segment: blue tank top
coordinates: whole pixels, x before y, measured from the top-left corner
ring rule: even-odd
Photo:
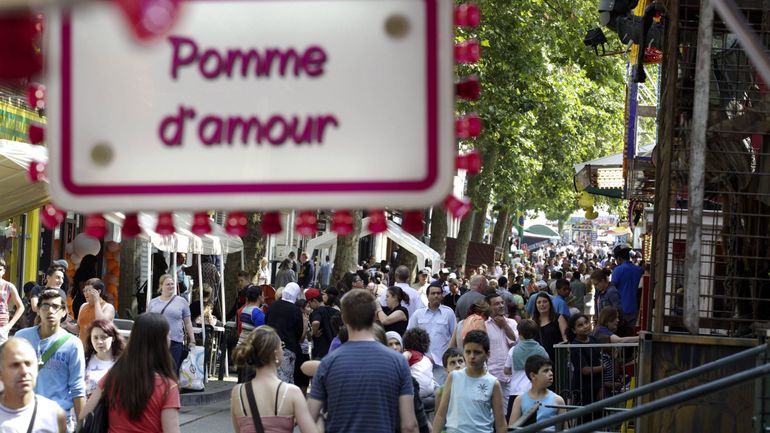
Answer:
[[[452,387],[447,414],[446,433],[488,433],[494,431],[494,419],[492,409],[492,395],[496,381],[495,377],[488,373],[476,378],[468,376],[465,369],[451,372],[452,378]]]
[[[542,400],[535,400],[530,397],[528,392],[522,394],[521,411],[522,415],[538,402],[541,403],[538,409],[536,419],[537,422],[556,416],[558,412],[558,408],[546,407],[546,406],[555,404],[555,400],[556,394],[546,388],[547,394]],[[547,431],[554,431],[556,427],[551,426],[545,429]]]

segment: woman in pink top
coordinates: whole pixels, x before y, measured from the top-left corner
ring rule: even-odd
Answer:
[[[256,433],[252,417],[252,410],[247,397],[248,387],[253,391],[257,408],[265,433],[292,433],[296,422],[302,433],[318,433],[317,428],[310,415],[305,398],[299,388],[292,384],[282,382],[277,375],[277,368],[283,358],[283,344],[274,329],[268,326],[261,326],[254,329],[246,341],[235,349],[233,356],[235,363],[240,367],[249,367],[256,370],[256,377],[249,382],[234,387],[231,396],[231,412],[234,431],[241,433]]]
[[[178,414],[180,403],[179,390],[175,373],[175,365],[171,356],[168,337],[169,329],[168,321],[160,313],[144,313],[138,317],[132,328],[131,335],[125,350],[105,377],[101,380],[86,404],[83,415],[91,412],[105,393],[109,403],[109,433],[180,433]]]

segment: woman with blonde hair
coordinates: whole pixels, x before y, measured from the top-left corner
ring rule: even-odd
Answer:
[[[262,257],[260,261],[259,268],[254,278],[253,283],[258,286],[266,285],[270,285],[270,275],[269,262],[266,257]]]
[[[238,433],[253,433],[260,431],[267,433],[292,433],[296,423],[302,433],[318,433],[317,428],[310,415],[305,398],[297,386],[281,381],[278,377],[277,370],[283,358],[283,343],[274,329],[269,326],[261,326],[254,329],[245,343],[238,346],[233,355],[235,363],[240,367],[254,368],[256,374],[253,380],[234,387],[231,394],[231,414],[234,431]],[[258,430],[255,423],[260,423],[263,428]]]
[[[161,295],[151,300],[148,310],[150,312],[160,313],[169,323],[170,350],[176,366],[177,373],[182,362],[185,345],[184,341],[186,333],[189,347],[195,347],[195,341],[192,324],[190,307],[188,301],[183,297],[176,295],[176,285],[172,276],[168,274],[165,274],[160,277],[159,282],[161,291]]]

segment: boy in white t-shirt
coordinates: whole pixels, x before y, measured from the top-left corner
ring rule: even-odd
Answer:
[[[513,376],[508,388],[510,393],[506,410],[506,419],[509,419],[515,398],[520,395],[529,391],[531,387],[531,382],[525,371],[526,360],[533,355],[540,355],[548,359],[548,355],[545,350],[538,342],[533,339],[536,335],[538,331],[538,326],[532,319],[526,319],[519,322],[518,329],[520,339],[519,343],[510,349],[504,365],[504,374]]]

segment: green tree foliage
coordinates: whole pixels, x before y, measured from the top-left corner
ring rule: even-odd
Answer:
[[[625,57],[598,57],[581,42],[586,30],[597,25],[596,5],[593,1],[571,2],[560,0],[478,0],[482,13],[482,24],[478,28],[458,31],[457,40],[478,39],[482,46],[482,58],[478,64],[458,67],[459,76],[477,74],[483,84],[480,101],[459,103],[460,113],[477,112],[484,122],[484,132],[478,140],[460,143],[463,148],[477,147],[484,154],[494,154],[494,159],[486,158],[477,186],[466,192],[477,205],[493,202],[510,211],[526,209],[558,214],[568,213],[577,208],[573,183],[574,164],[619,151],[622,147]]]

